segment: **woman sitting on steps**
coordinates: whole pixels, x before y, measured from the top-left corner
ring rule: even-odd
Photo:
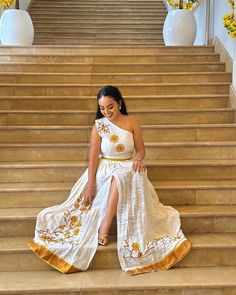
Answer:
[[[143,160],[145,153],[141,129],[135,118],[127,113],[125,102],[118,88],[111,86],[106,86],[99,91],[97,95],[98,106],[96,119],[91,134],[89,161],[88,168],[75,184],[67,200],[60,205],[44,209],[38,214],[34,240],[30,241],[28,245],[41,259],[63,273],[71,273],[87,269],[99,245],[106,246],[109,240],[108,234],[115,213],[117,217],[117,248],[119,261],[122,269],[132,275],[170,268],[180,260],[189,252],[191,245],[184,235],[180,227],[180,217],[178,211],[171,207],[162,205],[152,185],[148,179]]]

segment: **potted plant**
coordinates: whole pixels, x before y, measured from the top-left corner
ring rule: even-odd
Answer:
[[[176,46],[188,46],[193,45],[196,37],[197,29],[196,21],[192,10],[199,4],[199,0],[167,0],[167,2],[171,8],[168,13],[164,23],[163,32],[163,36],[165,45]]]
[[[0,5],[4,11],[0,19],[0,37],[2,45],[10,45],[25,46],[32,45],[34,36],[34,29],[32,21],[28,12],[24,10],[19,9],[19,0],[0,0]],[[15,8],[13,8],[14,6],[15,4]]]

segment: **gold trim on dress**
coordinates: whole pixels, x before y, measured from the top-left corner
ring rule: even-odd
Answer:
[[[60,257],[56,254],[51,251],[46,247],[42,245],[40,245],[31,240],[28,244],[28,245],[35,253],[35,254],[45,262],[59,271],[63,273],[72,273],[82,271],[74,266],[75,265],[70,264],[62,258]]]
[[[174,249],[169,255],[165,257],[157,263],[142,267],[127,271],[130,275],[135,275],[148,272],[153,272],[159,270],[166,270],[170,268],[178,262],[185,256],[187,255],[191,248],[191,243],[187,240],[186,240],[183,242]]]
[[[115,161],[126,161],[131,159],[131,157],[127,158],[122,158],[124,159],[118,158],[111,158],[107,157],[103,157],[100,159]]]

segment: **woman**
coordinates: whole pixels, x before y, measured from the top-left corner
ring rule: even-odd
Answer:
[[[96,122],[92,129],[88,168],[73,187],[68,198],[63,204],[45,209],[38,214],[34,240],[29,242],[29,247],[41,258],[47,263],[64,273],[69,273],[87,269],[96,251],[98,244],[105,246],[108,242],[108,234],[115,212],[117,216],[117,243],[118,255],[121,267],[131,275],[170,268],[187,254],[191,247],[181,230],[179,213],[173,208],[169,206],[163,206],[159,201],[156,193],[148,178],[143,162],[145,153],[141,129],[135,118],[127,113],[125,103],[119,90],[113,86],[106,86],[99,91],[97,96],[98,102]]]

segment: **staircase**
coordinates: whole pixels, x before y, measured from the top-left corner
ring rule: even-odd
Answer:
[[[158,44],[163,44],[162,31],[164,20],[166,15],[166,11],[162,0],[121,0],[112,2],[108,0],[73,0],[69,1],[57,0],[38,0],[33,2],[29,12],[30,12],[35,29],[35,39],[34,44],[76,45],[87,44]]]
[[[131,294],[161,294],[235,294],[236,288],[236,127],[234,121],[235,112],[228,107],[230,76],[225,69],[213,47],[194,47],[122,46],[100,46],[55,47],[41,46],[27,48],[1,47],[0,52],[0,136],[1,140],[0,149],[0,294]],[[42,208],[63,202],[67,197],[72,186],[87,166],[87,156],[89,132],[94,120],[96,104],[95,96],[99,88],[105,84],[114,84],[120,88],[126,100],[130,114],[136,114],[142,125],[146,148],[146,164],[149,176],[159,196],[162,203],[173,206],[180,211],[183,229],[193,245],[192,251],[175,267],[168,271],[130,277],[120,270],[116,252],[115,238],[107,248],[99,247],[90,269],[86,272],[65,276],[53,270],[34,255],[26,245],[33,234],[36,216]],[[112,230],[114,235],[116,231],[114,222]]]
[[[225,72],[225,66],[212,46],[200,47],[163,47],[161,34],[163,1],[120,0],[112,4],[105,0],[77,1],[54,1],[41,0],[33,2],[31,9],[36,32],[35,47],[0,47],[0,294],[109,295],[155,295],[236,295],[236,134],[235,111],[229,107],[229,87],[232,74]],[[180,212],[182,228],[194,247],[189,254],[171,270],[130,277],[120,269],[116,251],[116,223],[112,225],[111,243],[106,247],[99,247],[88,271],[69,275],[62,275],[41,261],[26,245],[33,236],[37,213],[43,208],[64,202],[71,188],[87,166],[90,129],[94,121],[96,106],[96,95],[100,87],[108,84],[118,85],[125,98],[129,113],[137,116],[142,126],[146,149],[146,164],[149,176],[163,204],[174,206]],[[122,10],[124,18],[117,20]]]

